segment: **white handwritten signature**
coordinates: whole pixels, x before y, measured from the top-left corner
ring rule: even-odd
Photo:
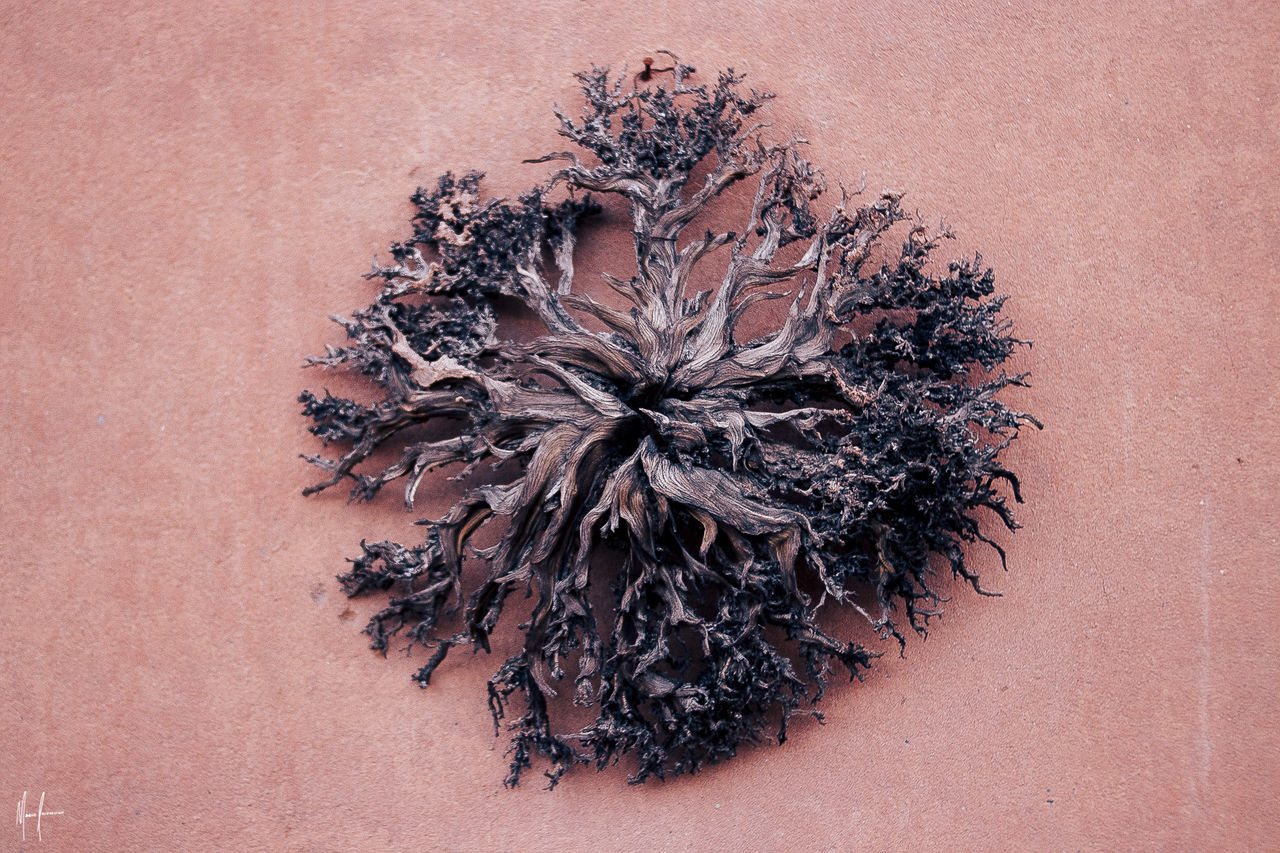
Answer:
[[[24,792],[17,804],[17,825],[22,829],[22,839],[26,841],[26,827],[30,818],[35,818],[35,825],[38,840],[42,841],[42,818],[46,816],[63,815],[64,811],[48,811],[44,810],[45,798],[45,792],[41,791],[38,808],[35,812],[27,812],[27,791]]]

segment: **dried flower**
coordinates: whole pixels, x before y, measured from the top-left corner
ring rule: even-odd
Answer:
[[[517,696],[523,712],[513,720],[509,785],[542,754],[552,786],[574,764],[613,765],[624,753],[635,757],[634,781],[697,770],[771,736],[782,742],[792,716],[815,713],[835,665],[859,678],[876,654],[823,628],[816,613],[823,602],[857,609],[882,637],[904,641],[899,618],[921,633],[937,609],[936,569],[943,565],[983,593],[963,546],[978,540],[1005,554],[981,529],[977,515],[986,508],[1010,529],[1016,526],[1000,484],[1019,501],[1018,481],[997,458],[1032,416],[1007,409],[996,394],[1026,379],[996,371],[1017,345],[979,257],[934,274],[928,257],[946,235],[907,221],[901,252],[885,253],[878,240],[906,217],[894,192],[861,204],[848,194],[823,217],[815,206],[825,182],[792,143],[767,143],[753,117],[766,99],[728,70],[710,86],[691,83],[692,68],[673,59],[673,67],[630,78],[598,69],[579,75],[586,104],[578,121],[558,111],[562,135],[582,150],[541,157],[560,164],[545,183],[512,200],[483,200],[479,174],[447,175],[414,196],[414,233],[369,275],[382,287],[373,304],[342,321],[351,342],[312,362],[358,369],[382,390],[376,406],[302,393],[314,435],[350,448],[338,458],[307,457],[330,474],[310,494],[352,478],[354,498],[369,500],[386,484],[403,480],[409,507],[427,472],[455,464],[465,478],[489,471],[415,546],[369,543],[340,580],[349,596],[379,591],[391,598],[365,629],[381,652],[398,632],[432,652],[415,678],[424,686],[454,646],[484,649],[513,591],[536,596],[521,648],[489,680],[489,702],[496,727]],[[615,194],[629,204],[637,268],[628,278],[605,277],[626,306],[609,305],[575,289],[574,253],[580,223],[599,209],[586,193]],[[722,193],[740,183],[755,184],[749,219],[737,233],[690,227]],[[496,322],[501,298],[515,298],[537,315],[546,333],[530,342],[503,339]],[[745,310],[759,300],[791,296],[790,312],[776,331],[749,341],[738,329]],[[553,699],[570,680],[575,703],[594,709],[596,721],[570,733],[553,725]],[[467,596],[459,631],[440,633],[440,620],[463,603],[463,563],[481,562],[487,577]],[[724,263],[719,287],[690,293],[693,270],[714,256]],[[404,439],[406,428],[436,421],[457,426],[451,438]],[[374,473],[356,471],[375,449],[398,447],[399,459]],[[497,526],[496,545],[479,549],[468,542],[486,526]],[[705,179],[690,176],[706,160]]]

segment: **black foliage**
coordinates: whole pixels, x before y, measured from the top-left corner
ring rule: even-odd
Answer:
[[[726,71],[712,85],[691,84],[692,68],[677,63],[665,83],[645,84],[598,69],[579,76],[586,104],[578,121],[560,113],[561,133],[593,160],[565,151],[541,159],[562,162],[545,183],[514,200],[482,200],[479,173],[445,177],[414,195],[413,235],[368,275],[382,286],[372,305],[341,321],[351,342],[312,361],[357,370],[383,390],[374,406],[306,392],[300,398],[316,436],[347,448],[338,458],[307,457],[330,474],[308,494],[351,478],[354,498],[371,499],[386,483],[403,480],[408,506],[428,471],[516,462],[515,480],[474,486],[444,518],[427,522],[422,544],[368,543],[340,580],[347,594],[390,597],[366,629],[380,652],[398,635],[432,651],[416,678],[425,687],[452,647],[485,649],[511,592],[526,591],[535,601],[522,646],[489,680],[490,711],[512,733],[509,785],[542,756],[552,785],[572,766],[634,760],[633,781],[688,772],[733,756],[745,744],[784,739],[792,716],[812,714],[836,670],[860,678],[875,654],[822,628],[816,614],[821,604],[856,608],[882,637],[905,641],[899,620],[922,633],[941,603],[936,570],[943,566],[983,593],[965,546],[980,541],[1005,554],[981,529],[983,510],[1013,530],[1008,494],[1019,501],[1018,482],[997,457],[1033,417],[1007,408],[996,396],[1026,377],[998,372],[1017,344],[980,257],[935,273],[929,259],[943,237],[907,219],[894,192],[861,204],[847,194],[823,217],[815,205],[826,184],[793,143],[769,144],[750,118],[769,96],[741,89],[741,77]],[[605,277],[629,305],[622,311],[575,290],[573,258],[579,222],[599,210],[586,192],[619,194],[630,206],[637,269],[626,279]],[[740,232],[685,232],[721,193],[741,181],[755,184],[750,213]],[[765,337],[744,341],[737,328],[747,305],[778,296],[770,287],[793,290],[786,321]],[[518,299],[543,322],[545,334],[529,343],[497,335],[497,300]],[[571,683],[573,702],[595,710],[595,721],[573,732],[556,727],[554,698]],[[694,267],[722,248],[723,280],[711,291],[688,293]],[[458,425],[451,438],[404,440],[407,427],[440,422]],[[397,447],[400,457],[379,471],[356,471],[381,446]],[[463,561],[479,561],[486,577],[475,589],[463,590]],[[898,222],[906,236],[899,253],[873,252]],[[484,525],[497,525],[498,543],[483,550],[468,543]],[[439,633],[442,618],[462,607],[461,631]],[[603,613],[589,594],[595,588],[613,602]],[[592,333],[580,321],[590,315],[609,330]],[[710,168],[695,187],[691,174],[705,160]],[[549,200],[562,184],[568,198]]]

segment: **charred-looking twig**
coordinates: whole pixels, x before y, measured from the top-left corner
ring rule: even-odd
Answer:
[[[676,71],[676,63],[669,67],[659,68],[654,68],[653,64],[655,60],[651,57],[645,57],[642,61],[644,66],[643,70],[637,73],[636,79],[641,82],[649,82],[652,78],[654,74],[672,72]],[[668,55],[672,56],[673,62],[677,62],[674,56],[668,53]],[[688,72],[692,74],[692,67],[688,67]]]
[[[753,116],[766,100],[728,70],[712,84],[691,85],[688,67],[674,61],[671,81],[638,89],[600,69],[579,75],[586,102],[580,121],[558,111],[561,133],[580,150],[541,157],[560,164],[545,183],[512,200],[482,200],[479,174],[448,175],[414,195],[414,234],[369,274],[382,288],[373,304],[342,321],[351,343],[314,359],[318,365],[355,367],[383,390],[377,405],[302,394],[315,436],[346,448],[338,458],[311,457],[329,476],[314,491],[351,479],[355,498],[370,499],[387,483],[401,482],[409,506],[428,472],[451,466],[459,478],[506,465],[426,529],[418,545],[368,544],[341,581],[349,595],[385,591],[391,598],[366,629],[380,651],[399,633],[433,651],[417,677],[424,686],[455,646],[485,649],[511,592],[535,596],[522,647],[490,679],[493,721],[511,720],[511,784],[541,755],[553,785],[573,764],[611,765],[625,754],[635,759],[634,781],[693,771],[764,739],[784,740],[788,722],[822,697],[835,664],[860,677],[875,653],[819,625],[816,610],[826,601],[862,613],[881,636],[903,640],[902,622],[922,633],[940,601],[935,573],[942,565],[983,593],[965,545],[991,541],[978,522],[984,508],[1010,529],[1016,527],[1001,484],[1019,501],[1018,482],[997,457],[1033,417],[1007,408],[996,395],[1025,378],[998,371],[1016,346],[988,270],[976,258],[935,271],[927,261],[943,236],[908,223],[900,252],[876,251],[881,238],[905,217],[896,192],[861,202],[847,195],[822,215],[816,204],[826,184],[792,142],[767,142]],[[622,302],[599,301],[577,287],[574,259],[579,222],[599,209],[585,192],[618,195],[629,209],[635,271],[605,277]],[[738,232],[691,227],[718,196],[738,184],[753,184],[748,220]],[[502,338],[495,319],[500,298],[521,301],[546,327],[543,336],[522,343]],[[756,301],[787,295],[791,305],[778,329],[755,339],[742,332],[744,313]],[[595,710],[595,722],[569,733],[556,726],[556,697],[569,682],[574,702]],[[425,423],[457,426],[449,437],[409,440],[407,429]],[[359,470],[376,448],[395,447],[394,461],[377,471]],[[485,577],[476,589],[463,589],[463,561],[477,561]],[[461,629],[437,634],[440,619],[464,604]],[[701,291],[712,255],[720,258],[719,284]],[[492,530],[488,548],[469,544],[480,530]]]

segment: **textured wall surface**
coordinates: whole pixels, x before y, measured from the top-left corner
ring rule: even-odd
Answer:
[[[1274,4],[1096,4],[1066,13],[1053,4],[811,3],[401,3],[337,0],[318,4],[8,3],[0,13],[0,518],[0,676],[0,795],[62,813],[27,822],[25,850],[665,849],[1261,849],[1277,843],[1280,737],[1276,720],[1280,341],[1279,14]],[[532,773],[517,791],[502,789],[504,739],[494,739],[482,687],[497,661],[457,655],[422,692],[408,680],[421,660],[370,653],[359,631],[374,602],[345,600],[332,579],[361,538],[412,537],[412,520],[391,492],[372,505],[346,506],[342,494],[298,495],[317,475],[297,457],[316,448],[292,399],[302,387],[349,387],[298,367],[341,332],[324,317],[366,304],[368,259],[405,234],[412,189],[446,169],[484,168],[493,192],[518,192],[544,173],[518,161],[560,147],[549,106],[576,103],[571,73],[595,62],[631,66],[661,46],[708,72],[731,64],[774,93],[777,131],[802,134],[828,175],[906,190],[909,205],[956,228],[955,256],[981,250],[1010,299],[1005,310],[1035,347],[1017,355],[1035,386],[1009,398],[1047,423],[1010,452],[1028,496],[1005,576],[989,552],[977,562],[1002,598],[982,599],[959,587],[928,641],[884,657],[866,683],[840,687],[824,702],[828,725],[799,725],[785,747],[755,749],[698,776],[629,789],[622,773],[574,772],[551,794]],[[0,825],[0,849],[19,849],[23,826]]]

